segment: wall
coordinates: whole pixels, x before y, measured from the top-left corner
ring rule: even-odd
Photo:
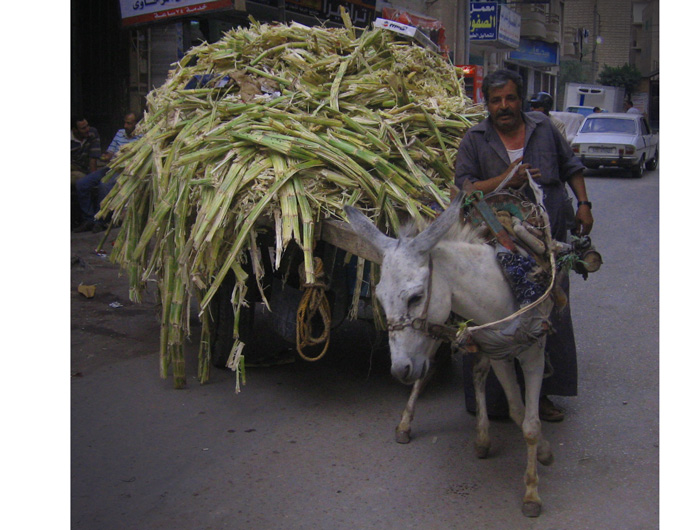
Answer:
[[[599,72],[604,65],[613,66],[621,66],[629,62],[631,38],[632,6],[632,0],[565,0],[564,9],[564,25],[587,29],[590,34],[588,43],[584,43],[585,59],[594,62],[594,70],[591,74],[590,82],[595,82]],[[596,43],[596,35],[601,36],[601,42]]]
[[[91,125],[98,129],[101,136],[102,149],[106,148],[117,130],[121,128],[128,103],[126,87],[129,63],[127,49],[127,41],[121,30],[121,26],[118,0],[72,0],[71,5],[71,113],[84,113]]]

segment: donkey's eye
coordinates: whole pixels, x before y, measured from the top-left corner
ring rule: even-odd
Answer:
[[[422,295],[419,294],[411,296],[408,300],[408,307],[413,307],[420,303],[422,299]]]

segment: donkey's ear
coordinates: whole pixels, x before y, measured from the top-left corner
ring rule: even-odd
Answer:
[[[397,244],[396,240],[385,235],[370,221],[370,219],[357,209],[351,206],[345,204],[344,209],[352,229],[360,238],[372,247],[381,258],[383,258],[385,251],[393,247]]]
[[[437,217],[424,231],[417,235],[415,239],[411,243],[418,252],[427,252],[431,250],[459,219],[462,202],[465,194],[459,191],[446,210]]]

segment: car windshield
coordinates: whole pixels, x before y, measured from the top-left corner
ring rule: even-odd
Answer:
[[[634,120],[609,118],[588,118],[585,122],[580,132],[587,133],[608,133],[631,134],[636,134],[636,129]]]

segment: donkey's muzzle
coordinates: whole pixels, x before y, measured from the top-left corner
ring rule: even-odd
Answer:
[[[427,373],[429,369],[429,360],[424,360],[422,361],[409,359],[406,361],[392,362],[391,371],[392,376],[404,384],[412,384],[417,380],[423,378]]]

